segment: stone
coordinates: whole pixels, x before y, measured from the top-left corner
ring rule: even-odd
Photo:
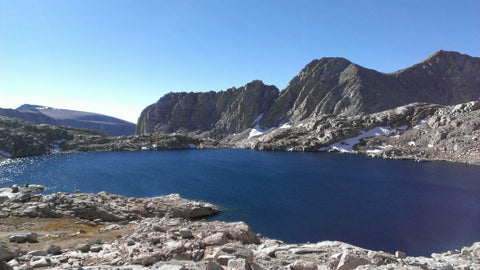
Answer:
[[[170,262],[159,262],[153,266],[154,269],[159,270],[186,270],[186,268],[182,265],[181,264],[177,264]]]
[[[395,254],[396,257],[402,259],[403,259],[407,258],[406,254],[404,252],[400,251],[396,251]]]
[[[30,262],[30,266],[33,268],[47,267],[52,266],[52,263],[50,259],[44,257],[37,260],[33,261]]]
[[[249,244],[258,243],[258,239],[256,235],[245,222],[238,222],[236,224],[235,222],[233,228],[229,229],[229,233],[233,238],[234,239],[240,241],[245,244]]]
[[[179,232],[181,237],[185,239],[192,238],[193,238],[193,235],[191,230],[187,228],[181,228]]]
[[[245,259],[232,259],[228,261],[228,264],[227,269],[230,270],[251,270],[251,269],[248,263]]]
[[[13,235],[15,236],[10,236],[9,238],[9,242],[18,243],[25,243],[26,241],[26,235]]]
[[[227,266],[229,261],[236,258],[234,255],[224,254],[222,255],[218,255],[216,259],[216,260],[220,265]]]
[[[223,270],[222,266],[218,263],[213,261],[210,261],[206,262],[206,263],[204,267],[205,270]]]
[[[89,252],[91,247],[89,244],[79,244],[76,249],[81,252],[84,253]]]
[[[146,258],[141,261],[141,264],[144,266],[150,266],[158,262],[161,258],[157,256],[150,256]]]
[[[29,252],[28,251],[27,255],[32,256],[45,256],[49,255],[47,253],[47,251],[41,250],[34,250]]]
[[[166,252],[164,253],[177,254],[182,253],[184,250],[184,246],[182,241],[170,241],[165,244],[164,248]]]
[[[254,254],[253,251],[246,247],[242,245],[230,243],[225,245],[221,248],[221,251],[229,254],[233,254],[236,258],[241,258],[245,259],[249,262],[253,262],[254,258]]]
[[[336,269],[339,270],[347,270],[354,269],[359,266],[363,265],[370,264],[370,261],[364,257],[351,251],[347,250],[345,251],[344,251],[341,257]]]
[[[20,249],[17,244],[12,244],[4,242],[0,242],[0,261],[8,261],[16,257],[20,254]]]
[[[93,253],[99,252],[103,249],[102,245],[96,244],[98,245],[92,245],[90,248],[90,252],[95,252]]]
[[[11,199],[12,202],[17,202],[24,203],[29,202],[32,196],[30,193],[19,193],[12,198]]]
[[[225,233],[221,232],[208,236],[202,240],[208,246],[217,246],[226,244],[228,241],[227,237],[226,237]]]
[[[291,270],[318,270],[318,266],[315,264],[311,262],[299,261],[295,261],[294,263],[289,266]]]
[[[153,230],[159,232],[166,232],[166,231],[165,227],[155,224],[154,226],[153,224]]]
[[[27,242],[32,243],[37,243],[38,241],[38,234],[34,232],[31,232],[27,234],[26,237]]]
[[[56,245],[50,245],[47,249],[46,251],[48,254],[57,255],[61,254],[62,252],[62,250],[60,246]]]
[[[14,268],[6,262],[4,261],[0,261],[0,270],[14,270]]]

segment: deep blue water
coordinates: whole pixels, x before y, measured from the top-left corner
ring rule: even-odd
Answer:
[[[0,166],[0,185],[32,183],[47,185],[50,191],[71,191],[94,192],[104,191],[128,196],[147,197],[179,192],[182,197],[207,201],[220,206],[223,212],[213,218],[228,221],[244,220],[257,233],[288,242],[315,242],[323,240],[340,240],[370,249],[391,251],[401,250],[410,255],[424,255],[469,245],[480,240],[480,166],[439,162],[420,163],[409,161],[375,159],[357,155],[308,153],[267,152],[231,149],[227,150],[197,150],[89,153],[63,154],[21,159]]]

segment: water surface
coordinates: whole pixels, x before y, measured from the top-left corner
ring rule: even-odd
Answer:
[[[390,251],[401,250],[410,255],[428,255],[432,253],[461,247],[480,240],[480,166],[439,162],[420,163],[409,161],[374,159],[363,156],[321,153],[294,153],[223,149],[219,150],[192,150],[63,154],[21,159],[0,166],[0,182],[2,186],[13,184],[35,183],[48,186],[50,191],[72,191],[93,192],[105,191],[128,196],[147,197],[179,192],[182,197],[207,201],[220,206],[223,212],[213,218],[228,221],[244,220],[256,233],[288,242],[315,242],[323,240],[340,240],[370,249]]]

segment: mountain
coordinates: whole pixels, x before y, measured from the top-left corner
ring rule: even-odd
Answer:
[[[465,55],[455,52],[438,51],[420,63],[408,68],[392,73],[382,73],[357,65],[343,58],[324,58],[312,61],[295,77],[291,81],[262,119],[261,126],[272,127],[284,122],[297,122],[313,115],[333,114],[338,115],[349,115],[368,114],[390,109],[416,102],[423,102],[448,105],[477,100],[480,96],[480,58]]]
[[[39,124],[59,125],[92,130],[99,131],[111,136],[132,135],[135,133],[135,124],[119,119],[105,115],[87,112],[53,108],[36,105],[25,104],[15,109],[0,109],[0,116],[12,117]]]
[[[328,57],[312,61],[291,80],[286,88],[280,92],[275,86],[266,86],[260,81],[254,81],[238,89],[234,88],[219,92],[197,93],[171,93],[164,96],[156,103],[149,106],[142,112],[137,125],[137,134],[154,133],[191,132],[203,133],[216,138],[220,138],[252,128],[260,132],[269,128],[276,127],[286,123],[294,124],[311,117],[318,117],[322,115],[359,115],[375,113],[416,102],[422,102],[449,105],[476,100],[480,97],[480,58],[461,54],[457,52],[439,51],[430,56],[420,63],[408,68],[392,73],[383,73],[360,66],[340,57]]]
[[[274,86],[268,86],[257,80],[251,82],[246,85],[239,88],[231,88],[225,91],[200,93],[170,93],[164,96],[156,103],[149,106],[142,112],[137,125],[137,134],[158,133],[188,132],[193,131],[199,133],[209,131],[212,137],[219,137],[216,135],[230,134],[241,132],[255,125],[258,117],[267,110],[279,94],[279,90]]]

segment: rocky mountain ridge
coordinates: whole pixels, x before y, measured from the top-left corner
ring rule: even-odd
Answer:
[[[163,97],[156,103],[149,106],[142,112],[137,125],[137,134],[154,133],[193,132],[218,139],[253,128],[260,130],[276,127],[286,123],[295,124],[308,118],[315,118],[325,115],[344,115],[348,116],[370,114],[417,102],[451,105],[476,100],[480,97],[480,58],[454,52],[438,51],[420,63],[408,68],[392,73],[383,73],[368,69],[339,57],[328,57],[312,61],[293,78],[285,89],[279,92],[274,86],[266,86],[260,81],[254,81],[238,89],[233,88],[226,91],[202,93],[170,93]]]
[[[238,88],[232,88],[225,91],[201,93],[170,93],[161,98],[158,102],[149,106],[142,112],[137,125],[137,134],[161,133],[186,132],[194,132],[199,133],[208,132],[209,136],[216,138],[225,134],[237,133],[249,128],[255,123],[256,119],[262,112],[266,111],[278,95],[278,89],[274,86],[269,86],[265,85],[260,81],[253,81],[237,89]]]
[[[135,124],[113,117],[100,114],[87,112],[63,109],[59,109],[50,107],[35,105],[25,104],[15,109],[4,109],[0,108],[0,116],[12,117],[37,124],[60,125],[76,128],[95,130],[106,134],[110,136],[133,135],[135,132]]]
[[[256,128],[248,129],[243,132],[231,135],[219,140],[209,138],[193,133],[151,134],[128,136],[110,137],[98,132],[62,127],[54,127],[46,125],[37,125],[10,118],[0,117],[0,157],[19,157],[60,152],[91,151],[129,151],[175,149],[216,148],[245,148],[259,150],[292,151],[338,151],[348,153],[358,153],[381,158],[423,160],[438,160],[476,164],[480,164],[480,100],[449,106],[444,106],[436,104],[416,103],[377,113],[360,115],[324,115],[316,117],[310,117],[295,124],[287,123],[281,126],[264,130]]]

